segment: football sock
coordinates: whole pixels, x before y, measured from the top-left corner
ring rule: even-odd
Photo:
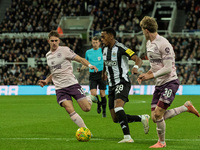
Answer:
[[[74,123],[75,123],[80,127],[86,127],[86,126],[82,118],[74,111],[74,113],[73,111],[70,115],[70,117]]]
[[[158,128],[156,128],[159,139],[159,143],[160,141],[163,145],[165,142],[165,133],[166,125],[164,119],[163,118],[161,119],[156,121],[157,127]]]
[[[164,117],[165,120],[173,117],[183,112],[187,111],[187,107],[185,107],[184,105],[173,109],[171,109],[166,111],[163,117]]]
[[[97,101],[98,99],[97,104],[97,113],[101,113],[101,103],[97,95],[96,94]]]
[[[98,99],[97,103],[100,103],[99,97],[96,95],[97,101]]]
[[[141,116],[139,115],[130,115],[126,114],[128,121],[128,123],[137,122],[141,122]]]
[[[105,96],[103,97],[101,97],[101,102],[104,114],[106,111],[107,100]]]
[[[130,135],[124,135],[124,139],[132,139]]]
[[[129,131],[128,121],[125,113],[123,107],[117,107],[115,108],[114,109],[114,110],[118,119],[119,122],[121,126],[122,130],[125,136],[126,135],[130,135],[130,129]]]

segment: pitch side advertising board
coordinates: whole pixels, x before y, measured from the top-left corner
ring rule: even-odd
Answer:
[[[8,86],[0,86],[0,95],[55,95],[55,87],[53,86],[44,86],[43,88],[39,86],[35,85],[20,85],[18,86],[12,85]],[[132,85],[130,91],[129,95],[152,95],[154,91],[154,85]],[[181,85],[180,84],[179,89],[176,94],[179,95],[200,95],[200,85]],[[82,85],[82,87],[84,91],[89,93],[89,89],[90,90],[88,85]],[[108,88],[107,86],[106,95],[108,94]],[[98,89],[98,93],[99,95],[99,91]]]

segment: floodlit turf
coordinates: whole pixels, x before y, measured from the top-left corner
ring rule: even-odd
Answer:
[[[96,104],[93,104],[91,112],[83,112],[78,106],[76,101],[74,101],[74,106],[76,111],[84,120],[86,124],[93,134],[95,136],[88,142],[78,142],[75,137],[75,133],[78,128],[71,120],[68,114],[57,104],[55,96],[0,96],[0,150],[77,150],[130,150],[128,149],[137,150],[146,150],[150,146],[157,142],[156,125],[150,120],[150,130],[148,135],[144,134],[142,123],[133,123],[129,124],[132,136],[135,142],[133,143],[128,143],[118,144],[117,142],[124,138],[119,124],[113,123],[108,110],[107,111],[107,118],[102,118],[102,115],[96,113]],[[166,120],[166,139],[167,145],[166,150],[178,150],[182,149],[193,150],[200,150],[200,118],[199,118],[192,114],[185,112],[171,119]],[[130,96],[130,102],[125,105],[125,110],[127,114],[144,114],[146,113],[150,115],[150,105],[152,96]],[[200,96],[176,96],[175,100],[170,108],[173,108],[182,105],[186,100],[190,99],[196,108],[200,111]]]

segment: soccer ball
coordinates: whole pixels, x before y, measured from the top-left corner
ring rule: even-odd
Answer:
[[[76,132],[76,137],[78,141],[85,142],[89,141],[91,137],[91,133],[89,129],[84,127],[79,128]]]

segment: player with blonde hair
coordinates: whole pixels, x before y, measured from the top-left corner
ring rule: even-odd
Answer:
[[[175,60],[175,54],[172,46],[167,39],[157,33],[158,25],[155,19],[146,15],[141,21],[140,25],[147,41],[146,45],[147,51],[147,55],[149,59],[151,67],[149,71],[140,75],[137,80],[140,85],[142,81],[144,81],[155,78],[155,90],[153,94],[153,97],[151,105],[151,114],[153,122],[157,125],[158,142],[154,145],[149,148],[159,148],[166,147],[165,136],[166,125],[165,122],[166,119],[171,118],[183,112],[189,112],[194,114],[199,117],[200,117],[199,113],[195,108],[190,101],[185,102],[185,104],[179,107],[173,109],[167,110],[167,109],[172,103],[175,97],[175,95],[179,87],[179,81],[176,73]]]

